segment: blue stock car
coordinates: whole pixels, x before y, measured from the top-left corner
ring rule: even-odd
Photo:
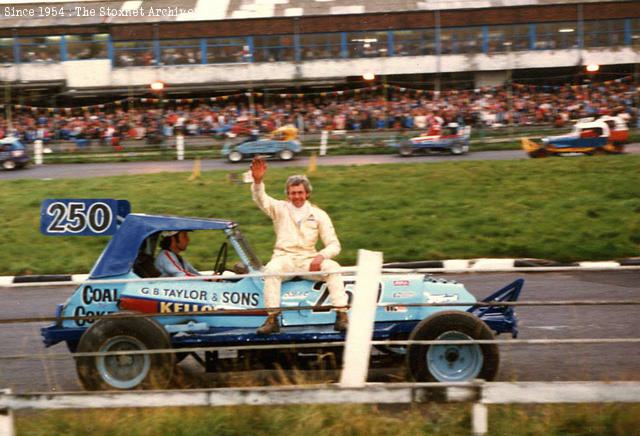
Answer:
[[[253,135],[249,139],[234,145],[227,143],[223,145],[222,153],[230,162],[235,163],[239,162],[246,158],[251,158],[257,155],[275,156],[281,160],[288,161],[294,158],[294,156],[302,151],[302,146],[298,138],[298,129],[291,125],[285,125],[271,132],[268,138],[263,138],[259,139],[257,135]]]
[[[325,283],[295,278],[282,284],[282,328],[280,333],[263,336],[256,335],[256,329],[265,319],[262,278],[239,276],[240,272],[259,272],[263,267],[233,221],[138,214],[128,214],[91,270],[89,280],[78,287],[64,304],[57,305],[55,323],[41,330],[46,347],[65,341],[71,352],[109,352],[160,349],[192,349],[186,352],[75,357],[77,372],[82,385],[88,390],[113,389],[166,388],[170,382],[177,362],[190,354],[210,372],[223,367],[223,356],[212,350],[193,352],[193,348],[255,344],[318,344],[317,353],[327,353],[326,343],[345,341],[344,333],[333,331],[334,319]],[[517,335],[517,319],[512,306],[480,305],[461,283],[416,273],[402,274],[383,274],[380,284],[373,336],[374,340],[418,340],[493,339],[496,332]],[[499,361],[498,347],[494,344],[468,345],[431,345],[413,344],[406,347],[380,347],[383,352],[406,359],[410,375],[417,381],[464,381],[479,378],[491,380],[496,377]],[[221,240],[213,270],[220,277],[213,280],[161,278],[153,266],[153,259],[161,230],[186,230],[194,232],[192,238],[214,234]],[[519,279],[487,297],[484,301],[516,301],[524,281]],[[295,358],[309,356],[313,349],[287,350]],[[353,278],[344,276],[344,280],[350,300],[355,284]],[[463,303],[455,306],[421,306],[422,303]],[[226,267],[233,257],[240,260],[233,268]],[[273,352],[261,358],[276,358]],[[135,314],[157,314],[157,316],[135,316]],[[93,318],[108,314],[125,315]],[[338,343],[332,350],[341,349]]]
[[[7,138],[0,139],[0,163],[4,170],[12,170],[25,167],[30,163],[30,158],[27,149],[20,140],[14,137],[9,137]]]

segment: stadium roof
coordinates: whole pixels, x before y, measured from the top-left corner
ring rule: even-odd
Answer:
[[[169,0],[85,1],[33,2],[0,2],[0,27],[8,28],[27,27],[167,22],[178,21],[207,21],[239,19],[305,16],[321,16],[375,13],[466,9],[588,3],[609,3],[617,0]],[[59,13],[62,7],[64,17]]]

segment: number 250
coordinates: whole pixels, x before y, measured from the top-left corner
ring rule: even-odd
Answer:
[[[48,232],[57,233],[71,232],[72,233],[80,233],[88,226],[90,230],[96,233],[102,233],[110,227],[112,219],[112,213],[107,204],[101,203],[93,203],[85,210],[85,204],[72,202],[67,204],[56,202],[48,206],[47,210],[47,214],[53,216],[53,220],[47,229]]]

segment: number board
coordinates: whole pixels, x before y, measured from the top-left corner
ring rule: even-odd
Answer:
[[[126,200],[102,199],[47,199],[42,202],[41,207],[40,232],[46,235],[57,236],[94,236],[113,235],[116,231],[119,224],[130,211],[130,203]]]

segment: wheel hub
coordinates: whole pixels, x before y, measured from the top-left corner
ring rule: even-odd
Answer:
[[[480,346],[476,344],[466,345],[442,344],[444,345],[430,345],[426,353],[427,367],[429,371],[437,381],[448,382],[466,381],[471,380],[477,377],[481,370],[483,365],[483,354]],[[446,331],[435,339],[445,341],[454,340],[470,340],[472,338],[466,334],[458,331]]]
[[[149,372],[151,363],[151,359],[149,355],[139,354],[125,354],[123,355],[112,355],[102,356],[97,358],[96,367],[100,375],[104,381],[113,387],[119,389],[131,389],[138,385],[146,377]],[[137,339],[129,336],[112,337],[98,351],[105,352],[132,351],[138,351],[146,349],[143,343]]]
[[[459,359],[459,355],[460,357],[458,350],[454,348],[449,348],[445,351],[444,355],[447,362],[452,363]]]

